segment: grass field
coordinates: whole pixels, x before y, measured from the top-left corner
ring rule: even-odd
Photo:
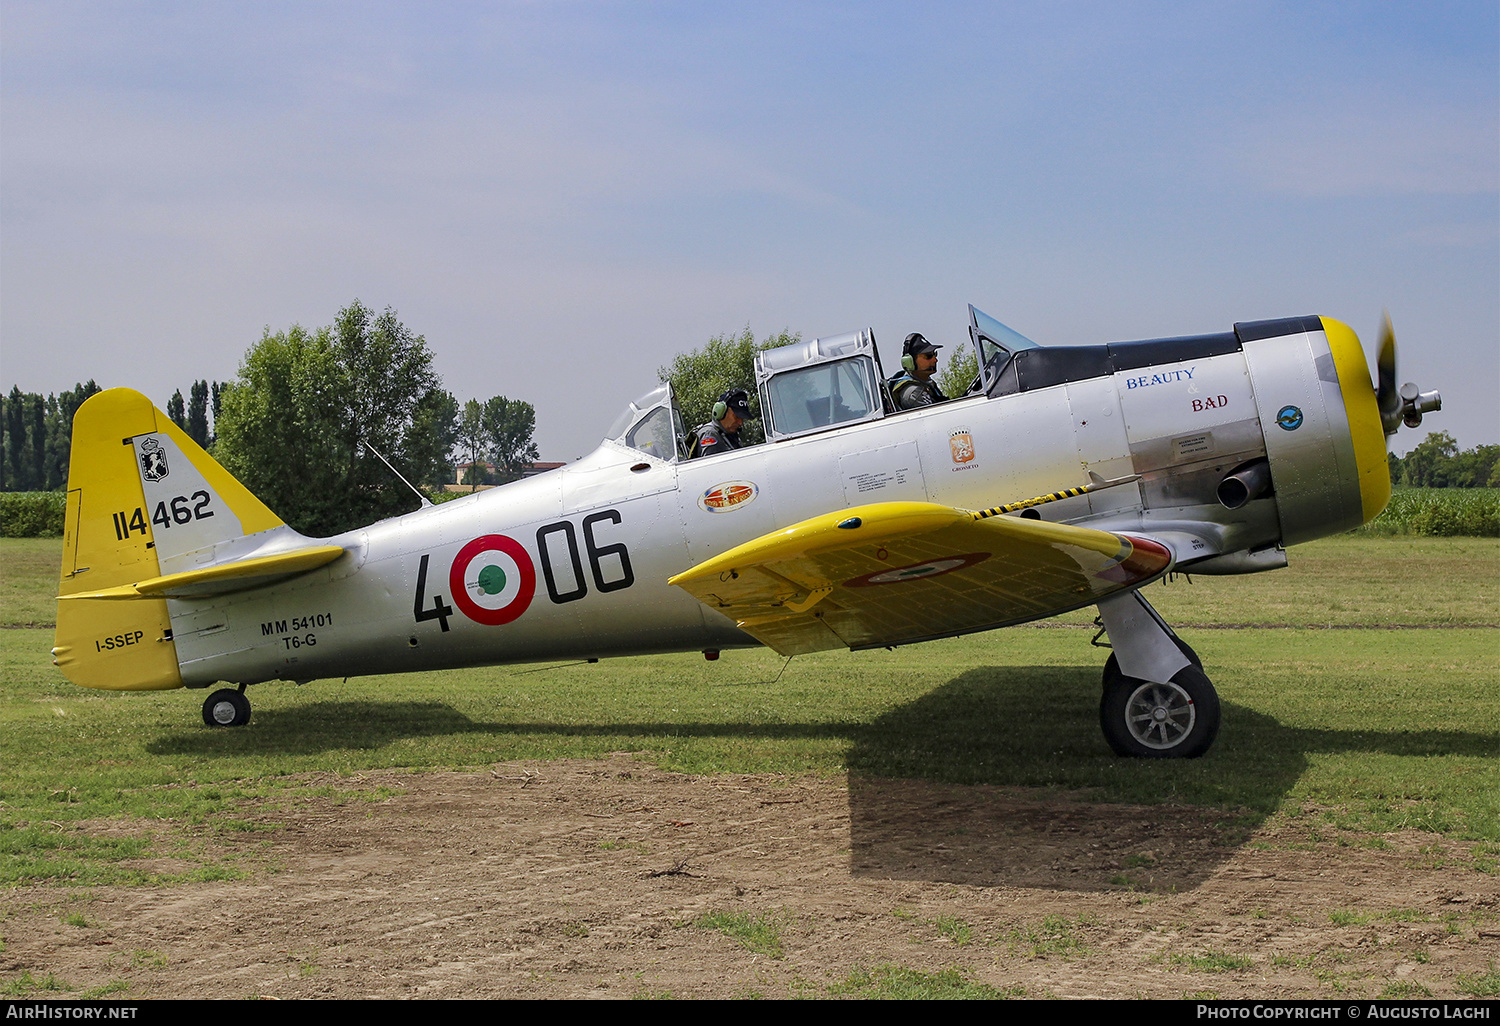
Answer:
[[[200,692],[125,694],[86,691],[67,683],[49,661],[53,599],[60,540],[0,540],[4,630],[0,630],[0,878],[9,883],[48,880],[71,884],[146,879],[120,867],[147,850],[175,854],[183,876],[233,876],[235,865],[204,853],[203,836],[246,827],[237,813],[250,800],[291,803],[307,792],[311,770],[350,774],[381,767],[470,767],[506,760],[601,756],[627,750],[667,768],[696,772],[838,773],[1074,790],[1094,800],[1198,803],[1238,811],[1247,828],[1270,816],[1308,816],[1335,829],[1364,833],[1412,827],[1468,841],[1474,868],[1494,873],[1500,827],[1500,540],[1345,536],[1293,549],[1291,569],[1245,578],[1183,578],[1148,589],[1147,595],[1199,652],[1224,701],[1223,729],[1214,751],[1200,761],[1161,763],[1115,759],[1098,733],[1097,706],[1102,651],[1089,647],[1088,614],[1037,625],[880,652],[823,654],[784,662],[767,650],[728,652],[714,665],[695,655],[645,657],[549,668],[511,667],[255,687],[255,720],[244,730],[208,730],[199,721]],[[153,824],[146,833],[116,829],[122,821]]]

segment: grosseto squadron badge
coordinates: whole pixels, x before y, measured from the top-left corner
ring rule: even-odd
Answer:
[[[954,431],[950,436],[950,446],[952,461],[956,464],[964,464],[972,461],[975,457],[975,451],[972,436],[967,430]]]
[[[159,440],[154,437],[148,437],[141,444],[140,458],[143,478],[152,482],[160,481],[169,475],[169,468],[165,453]]]

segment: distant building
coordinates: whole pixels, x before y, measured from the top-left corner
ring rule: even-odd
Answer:
[[[446,492],[464,493],[496,487],[492,484],[481,484],[474,486],[462,483],[471,468],[478,470],[480,479],[493,479],[497,471],[495,464],[487,461],[458,463],[455,467],[455,480],[460,483],[443,485]],[[539,461],[528,464],[522,471],[522,478],[532,477],[565,466],[566,462],[545,462]]]
[[[471,469],[477,470],[480,480],[492,479],[496,469],[494,464],[486,461],[477,461],[475,462],[466,462],[457,464],[455,468],[455,481],[462,483]],[[482,484],[481,487],[491,487]]]

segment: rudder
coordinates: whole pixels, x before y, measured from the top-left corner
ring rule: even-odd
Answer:
[[[128,691],[182,687],[166,598],[117,599],[70,598],[185,570],[211,559],[217,543],[282,526],[282,521],[139,392],[117,387],[89,397],[74,416],[54,662],[75,685]]]

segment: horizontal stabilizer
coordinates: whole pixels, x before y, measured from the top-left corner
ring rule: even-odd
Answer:
[[[931,503],[899,502],[868,505],[826,514],[744,543],[669,580],[736,621],[739,627],[785,656],[847,646],[852,649],[887,646],[972,632],[1048,617],[1145,583],[1172,566],[1172,551],[1149,539],[1048,522],[970,511]]]
[[[69,680],[81,686],[119,690],[167,689],[183,686],[168,600],[252,587],[301,572],[336,558],[341,549],[313,546],[294,532],[146,397],[123,387],[95,393],[79,407],[73,418],[54,660]],[[233,554],[278,547],[291,550],[272,556],[234,560]],[[301,553],[315,547],[320,554],[309,557]]]
[[[192,598],[247,590],[285,579],[329,563],[344,553],[344,549],[336,544],[302,548],[269,556],[261,556],[153,578],[100,591],[59,596],[59,600],[96,599]]]

